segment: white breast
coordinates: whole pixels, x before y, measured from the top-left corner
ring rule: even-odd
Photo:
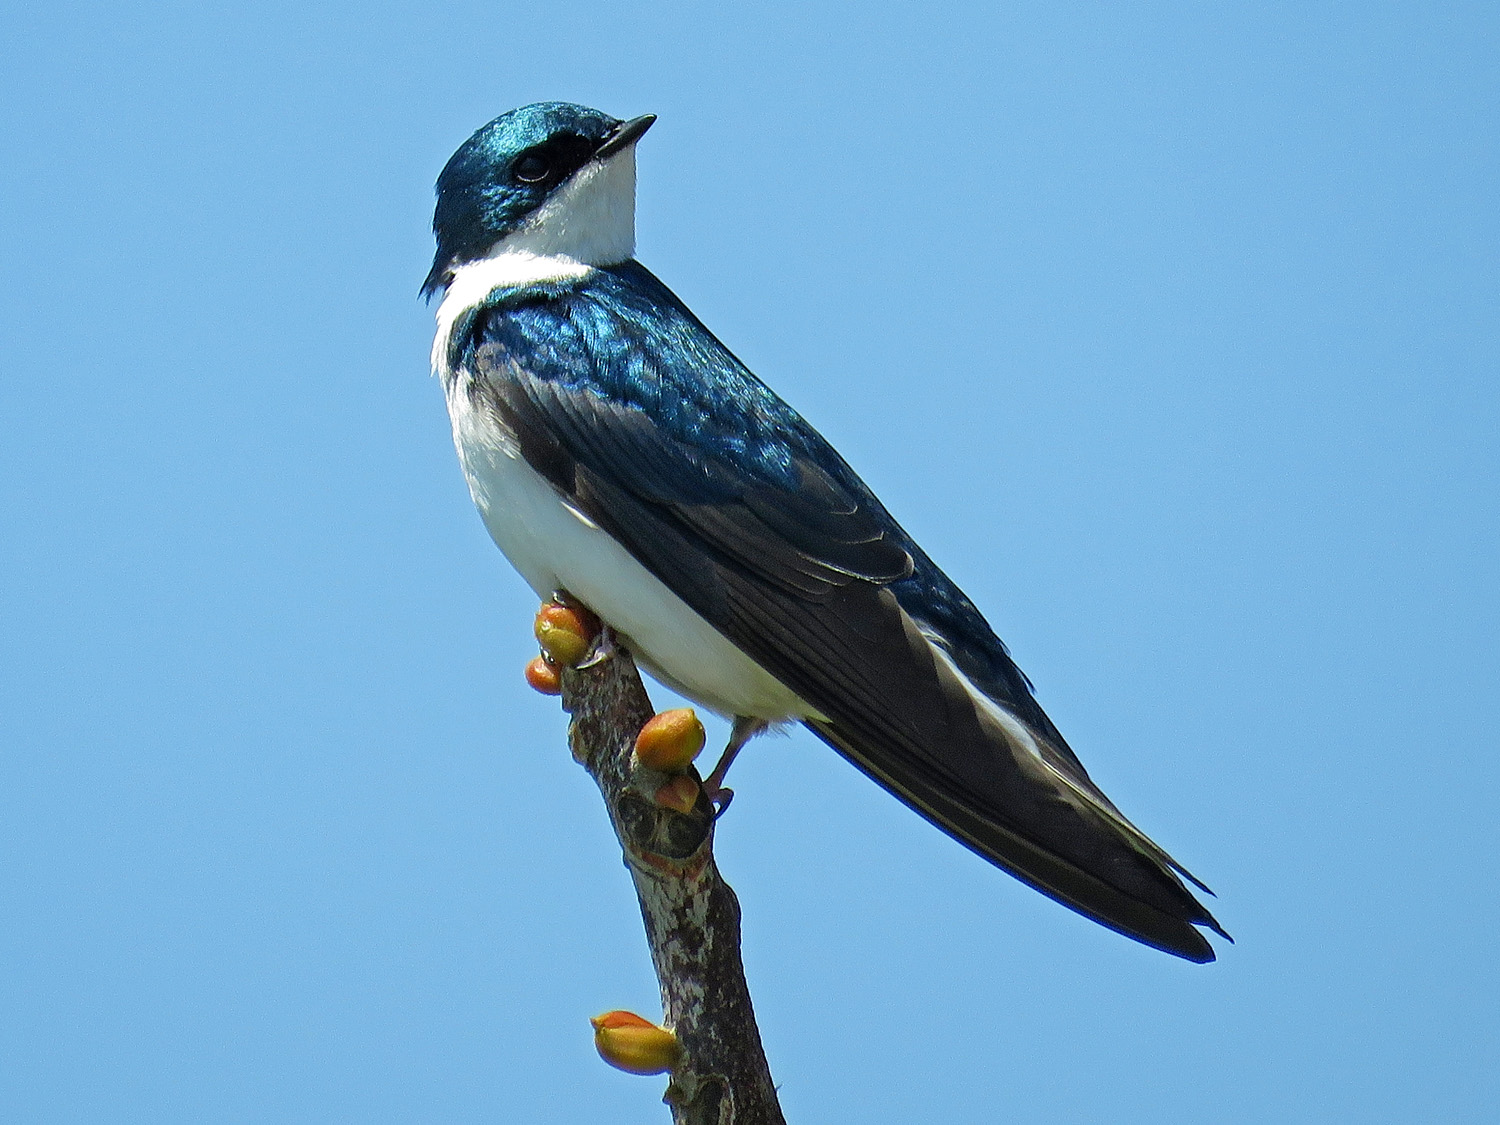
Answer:
[[[470,403],[467,375],[446,380],[455,443],[474,500],[494,541],[541,599],[561,589],[577,597],[626,638],[629,649],[656,678],[717,714],[778,720],[816,717],[818,713],[734,646],[599,527],[565,501],[561,494],[521,458],[511,435],[494,419]]]
[[[593,267],[629,259],[633,249],[634,156],[632,147],[601,164],[589,164],[554,195],[526,226],[497,243],[487,257],[461,265],[455,272],[437,314],[438,328],[433,347],[433,370],[443,378],[457,451],[475,502],[494,541],[540,598],[564,590],[582,601],[625,638],[633,654],[657,679],[718,714],[775,720],[815,717],[816,712],[727,640],[595,524],[569,505],[555,488],[522,460],[513,438],[494,417],[476,409],[470,400],[468,374],[445,370],[449,338],[459,318],[498,286],[523,286],[548,280],[587,277]]]

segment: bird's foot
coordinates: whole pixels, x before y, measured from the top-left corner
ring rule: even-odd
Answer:
[[[724,786],[723,782],[730,766],[739,752],[750,739],[769,728],[770,724],[767,720],[738,715],[733,722],[730,738],[715,767],[703,783],[704,792],[715,807],[715,818],[722,816],[732,802],[734,791]]]
[[[714,808],[714,819],[716,820],[726,812],[734,798],[734,790],[721,786],[710,789],[705,782],[704,791],[705,795]]]
[[[615,633],[609,626],[601,624],[591,652],[580,662],[575,666],[580,669],[586,669],[596,666],[613,657],[618,650]]]

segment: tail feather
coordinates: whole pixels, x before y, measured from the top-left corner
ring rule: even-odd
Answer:
[[[1173,873],[1140,853],[1125,853],[1125,862],[1133,860],[1154,872],[1176,903],[1176,909],[1142,900],[978,810],[956,792],[907,767],[910,762],[862,751],[855,740],[827,722],[811,721],[806,724],[841,755],[940,829],[1040,892],[1103,925],[1137,941],[1197,963],[1215,961],[1215,950],[1194,926],[1203,925],[1228,938],[1215,919],[1186,890]]]
[[[1030,723],[980,689],[960,670],[938,639],[901,612],[907,655],[918,678],[933,686],[923,710],[900,725],[851,709],[806,724],[860,769],[951,836],[1048,896],[1124,935],[1195,962],[1213,961],[1215,951],[1196,927],[1201,926],[1230,937],[1184,884],[1184,877],[1207,893],[1208,889],[1118,811],[1067,750],[1057,746],[1050,722]]]

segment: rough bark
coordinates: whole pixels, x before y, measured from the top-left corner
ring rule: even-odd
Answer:
[[[569,737],[572,754],[599,786],[636,888],[662,998],[664,1025],[674,1029],[684,1052],[663,1099],[671,1108],[675,1125],[785,1125],[759,1036],[740,955],[740,912],[735,894],[719,875],[712,853],[714,810],[700,789],[697,805],[686,815],[657,805],[652,797],[669,778],[639,765],[632,754],[636,733],[654,713],[632,659],[618,644],[605,644],[601,658],[562,673],[564,707],[572,714]]]

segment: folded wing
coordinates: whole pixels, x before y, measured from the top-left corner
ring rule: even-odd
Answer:
[[[944,831],[1047,895],[1132,938],[1194,961],[1213,960],[1214,951],[1195,926],[1223,931],[1183,884],[1184,870],[1120,814],[1092,781],[1033,699],[995,638],[989,663],[972,655],[985,638],[957,638],[927,610],[920,591],[935,586],[962,599],[825,442],[744,368],[642,268],[635,266],[578,291],[508,307],[502,302],[476,321],[462,361],[475,375],[475,392],[515,435],[525,459],[718,630],[827,718],[807,724],[841,754]],[[603,348],[599,340],[628,338],[629,348]]]

